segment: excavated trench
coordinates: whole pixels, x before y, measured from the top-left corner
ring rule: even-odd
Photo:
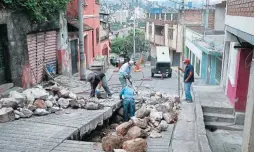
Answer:
[[[97,142],[101,143],[103,137],[107,136],[107,135],[115,132],[115,127],[122,123],[122,116],[120,116],[117,111],[119,110],[115,111],[112,116],[107,120],[105,120],[103,125],[99,125],[93,130],[89,133],[84,134],[81,139],[81,141],[92,142]]]

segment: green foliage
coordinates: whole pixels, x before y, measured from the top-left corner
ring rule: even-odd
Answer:
[[[131,56],[133,52],[133,34],[131,31],[127,37],[123,38],[117,38],[112,41],[112,53],[120,54],[125,53],[129,56]],[[136,30],[135,42],[136,44],[136,52],[146,52],[150,51],[150,47],[149,42],[145,40],[145,33],[142,31]]]
[[[3,8],[15,9],[15,10],[19,9],[23,10],[27,13],[28,13],[32,20],[39,21],[37,22],[42,22],[49,21],[57,17],[59,12],[61,11],[65,11],[66,9],[66,7],[70,0],[2,0],[4,1],[0,2],[0,6],[5,7]]]

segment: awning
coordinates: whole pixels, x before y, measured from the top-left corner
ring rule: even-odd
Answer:
[[[79,29],[79,24],[78,20],[68,20],[68,31],[78,31]],[[82,30],[87,31],[93,30],[93,28],[88,25],[84,23],[82,24],[84,24],[83,28],[85,28]]]

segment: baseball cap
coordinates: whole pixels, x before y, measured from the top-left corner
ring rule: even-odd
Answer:
[[[134,63],[135,62],[131,60],[130,59],[129,64],[133,65]]]
[[[188,59],[186,59],[182,62],[185,63],[190,63],[190,60]]]

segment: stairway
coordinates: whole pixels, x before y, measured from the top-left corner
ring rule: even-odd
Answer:
[[[206,128],[214,130],[217,129],[229,130],[238,131],[242,131],[244,126],[242,125],[244,124],[237,124],[236,121],[236,115],[234,109],[235,108],[225,107],[218,107],[208,106],[202,105],[204,120]]]

